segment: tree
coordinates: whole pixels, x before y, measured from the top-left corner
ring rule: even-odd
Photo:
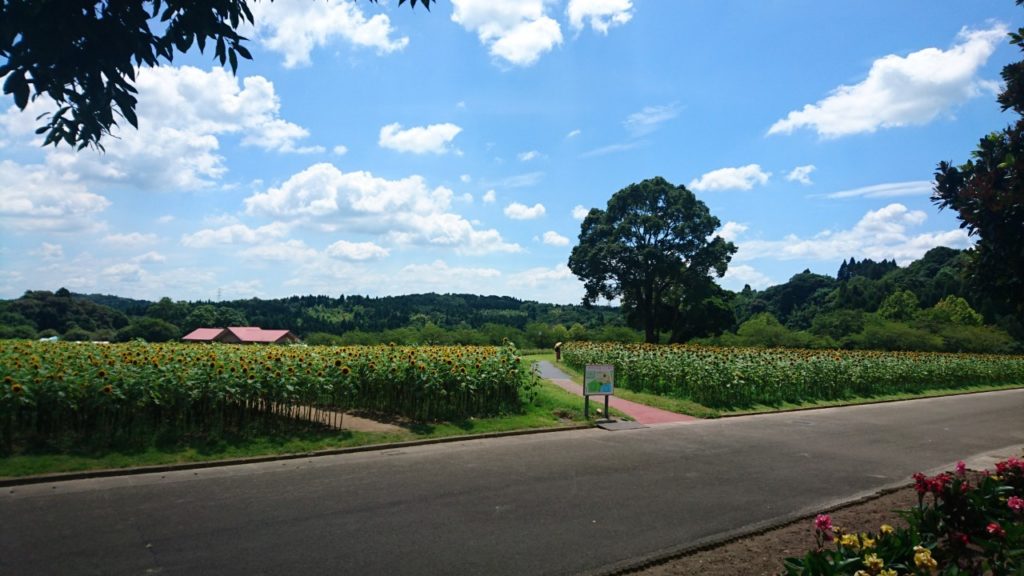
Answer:
[[[932,199],[941,209],[948,208],[957,211],[961,226],[977,239],[970,266],[972,280],[978,290],[986,293],[997,302],[1005,303],[1005,310],[1015,315],[1018,321],[1024,321],[1024,225],[1024,142],[1024,119],[1018,117],[1015,123],[1001,131],[992,133],[981,139],[977,149],[972,153],[973,159],[958,167],[944,161],[938,165]],[[997,98],[1003,110],[1011,109],[1019,116],[1024,114],[1024,60],[1005,66],[1001,72],[1006,87]],[[1024,27],[1010,34],[1011,43],[1024,50]],[[1024,0],[1017,0],[1018,5],[1024,4]]]
[[[0,7],[0,78],[4,78],[3,93],[12,95],[17,106],[23,111],[30,101],[46,94],[58,107],[36,131],[47,134],[43,145],[65,143],[80,149],[91,145],[102,149],[101,140],[121,118],[137,129],[135,75],[138,68],[172,62],[176,53],[185,53],[195,44],[203,53],[208,43],[214,47],[215,57],[221,65],[230,64],[232,71],[237,71],[238,58],[252,59],[237,28],[254,22],[247,0],[124,0],[2,0]],[[431,0],[408,0],[413,8],[419,3],[429,11]]]
[[[621,299],[629,323],[643,329],[647,342],[657,342],[660,331],[673,328],[664,310],[668,307],[678,308],[689,293],[705,290],[713,272],[721,278],[736,247],[715,234],[721,222],[685,186],[675,186],[659,176],[624,188],[611,196],[606,210],[592,209],[582,223],[578,243],[569,257],[569,269],[585,283],[584,305],[592,305],[598,298]]]
[[[913,319],[919,311],[919,301],[916,295],[910,291],[898,291],[891,294],[882,302],[877,311],[879,316],[888,320],[899,321],[907,321]]]

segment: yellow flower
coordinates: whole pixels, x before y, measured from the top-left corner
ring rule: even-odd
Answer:
[[[840,545],[857,551],[860,547],[860,543],[857,534],[846,534],[840,537],[839,543]]]
[[[880,570],[884,565],[884,561],[877,556],[878,555],[873,553],[868,555],[864,557],[864,562],[867,567],[874,572]]]
[[[890,569],[885,569],[881,571],[880,571],[878,576],[898,576],[898,574],[896,570]]]
[[[914,558],[915,565],[920,568],[924,568],[933,569],[937,568],[937,563],[931,556],[931,551],[928,549],[921,546],[915,546],[914,549],[915,553]]]
[[[854,574],[853,576],[871,576],[871,574],[863,570],[857,570]]]
[[[860,537],[861,541],[861,544],[864,549],[870,549],[875,547],[876,541],[867,535],[868,534],[862,533]]]
[[[887,524],[883,524],[880,528],[880,532],[885,535],[891,534],[894,530],[892,526]]]

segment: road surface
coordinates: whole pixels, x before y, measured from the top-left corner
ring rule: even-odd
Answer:
[[[905,481],[914,471],[928,471],[980,453],[1019,454],[1024,442],[1024,390],[937,399],[676,424],[624,431],[585,430],[444,444],[261,464],[4,488],[0,494],[0,574],[215,574],[220,575],[291,574],[572,574],[594,572],[775,520],[814,512],[832,503]]]

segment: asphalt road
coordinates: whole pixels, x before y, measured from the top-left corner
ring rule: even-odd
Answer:
[[[239,574],[572,574],[595,571],[782,518],[812,513],[830,504],[907,480],[910,474],[953,465],[957,459],[984,454],[1012,455],[1024,448],[1024,390],[980,395],[679,424],[625,431],[587,430],[446,444],[253,465],[14,487],[0,492],[0,574]]]

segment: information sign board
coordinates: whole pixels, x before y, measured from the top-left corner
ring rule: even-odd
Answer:
[[[609,364],[588,364],[585,366],[584,383],[584,395],[614,395],[614,366]]]

